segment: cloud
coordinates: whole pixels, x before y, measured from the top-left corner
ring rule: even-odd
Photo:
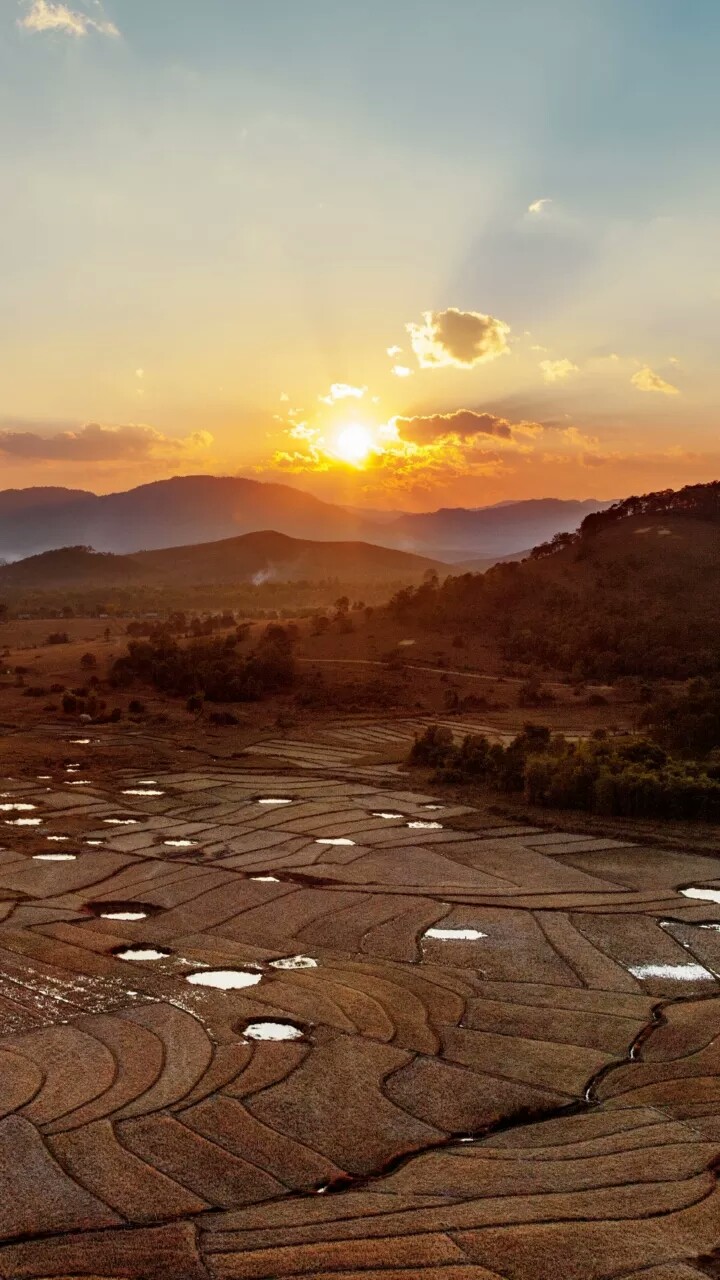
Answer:
[[[541,214],[546,206],[552,203],[552,198],[541,198],[531,203],[528,207],[528,213],[536,215]]]
[[[386,348],[387,355],[392,358],[397,356],[402,353],[402,347],[395,345]]]
[[[94,18],[85,13],[69,8],[66,4],[52,0],[32,0],[31,6],[25,15],[17,20],[21,28],[36,33],[49,32],[59,32],[76,37],[87,36],[91,31],[111,37],[118,37],[120,33],[114,23],[102,17]]]
[[[545,382],[550,383],[567,379],[573,373],[579,371],[578,366],[568,359],[565,358],[556,360],[544,360],[539,363],[539,367],[542,371]]]
[[[427,311],[423,313],[423,324],[410,323],[406,327],[410,336],[412,348],[422,368],[450,366],[469,368],[492,360],[510,351],[506,337],[511,330],[507,324],[491,316],[476,312],[464,312],[452,307],[440,312]]]
[[[331,405],[337,401],[347,398],[353,398],[362,399],[367,390],[367,386],[357,387],[349,384],[341,383],[333,383],[327,395],[317,397],[324,403]]]
[[[505,419],[489,413],[466,410],[459,410],[454,412],[409,418],[395,417],[392,421],[403,439],[418,444],[433,444],[450,437],[463,442],[473,441],[482,436],[490,436],[507,440],[512,438],[512,428],[510,423]]]
[[[139,424],[109,426],[92,423],[79,428],[46,435],[34,431],[6,429],[0,431],[0,458],[43,461],[72,462],[92,462],[165,460],[171,461],[204,452],[212,442],[212,435],[202,430],[182,439],[167,436],[150,426]]]
[[[667,395],[679,395],[679,389],[664,380],[648,366],[644,366],[631,377],[631,383],[640,390],[647,392],[655,392]]]
[[[412,376],[413,371],[409,367],[397,364],[393,366],[391,371],[394,376],[401,378],[406,378]]]

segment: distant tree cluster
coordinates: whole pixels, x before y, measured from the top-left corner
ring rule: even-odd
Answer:
[[[601,736],[576,743],[560,735],[553,736],[548,727],[526,724],[521,734],[506,746],[490,742],[484,735],[469,735],[457,746],[449,729],[431,725],[415,742],[408,757],[411,764],[434,768],[436,781],[458,784],[481,782],[505,793],[522,793],[529,803],[554,808],[583,810],[601,815],[637,818],[666,818],[720,822],[720,760],[690,761],[673,758],[658,744],[639,737],[613,741]]]
[[[213,702],[225,703],[257,701],[266,695],[291,689],[295,680],[294,642],[296,629],[273,624],[266,628],[258,643],[249,654],[242,656],[237,652],[238,638],[233,633],[221,638],[196,640],[182,646],[169,631],[155,634],[152,639],[130,641],[126,655],[117,659],[111,668],[110,683],[116,686],[129,686],[136,680],[146,683],[167,694],[193,699],[201,706],[203,699]]]

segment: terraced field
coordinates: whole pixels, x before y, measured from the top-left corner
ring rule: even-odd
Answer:
[[[415,723],[387,721],[259,743],[244,759],[93,779],[94,739],[66,743],[73,762],[51,773],[5,779],[0,798],[0,1277],[131,1277],[135,1280],[279,1280],[300,1275],[325,1280],[496,1280],[690,1279],[719,1274],[720,1208],[715,1171],[720,1145],[720,858],[517,826],[414,792],[400,766],[381,762],[411,738]]]

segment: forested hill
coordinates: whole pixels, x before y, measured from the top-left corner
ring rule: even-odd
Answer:
[[[680,678],[720,671],[720,482],[631,498],[586,518],[577,534],[562,534],[533,551],[522,563],[499,564],[484,574],[467,574],[399,592],[390,604],[391,611],[408,624],[444,632],[480,631],[496,642],[505,659],[544,665],[586,676],[609,679],[628,674]]]

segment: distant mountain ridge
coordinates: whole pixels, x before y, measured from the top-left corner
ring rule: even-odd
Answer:
[[[271,528],[290,537],[318,541],[360,541],[450,561],[516,554],[561,532],[573,532],[587,514],[607,507],[609,503],[541,499],[479,509],[456,508],[416,514],[368,513],[326,502],[292,486],[236,477],[188,476],[150,483],[124,492],[100,495],[81,490],[45,488],[0,491],[0,558],[12,560],[64,547],[83,545],[120,554],[213,542]]]
[[[413,554],[360,542],[317,542],[295,539],[273,531],[261,531],[215,542],[118,555],[78,545],[49,551],[0,567],[0,590],[48,590],[67,588],[106,588],[141,585],[186,587],[248,583],[337,580],[344,582],[417,582],[428,572],[444,572],[448,566]]]

